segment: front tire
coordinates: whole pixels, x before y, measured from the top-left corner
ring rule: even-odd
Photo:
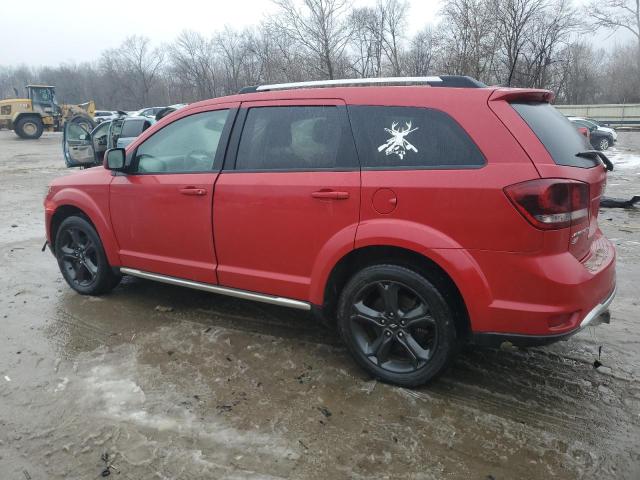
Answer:
[[[15,132],[20,138],[27,139],[38,139],[42,135],[44,128],[41,118],[34,116],[27,116],[19,119],[16,123],[14,128]]]
[[[109,292],[119,284],[121,277],[113,272],[108,262],[100,239],[94,227],[86,219],[79,216],[70,216],[63,221],[58,229],[56,234],[54,251],[62,274],[71,288],[83,295],[97,295]]]
[[[598,150],[603,151],[607,150],[609,147],[611,143],[608,138],[604,137],[598,141],[598,145],[597,146]]]
[[[395,265],[374,265],[363,269],[352,277],[342,291],[338,306],[338,327],[343,340],[357,363],[377,379],[404,387],[415,387],[433,380],[447,368],[457,351],[456,331],[453,313],[440,291],[423,276],[409,269]]]

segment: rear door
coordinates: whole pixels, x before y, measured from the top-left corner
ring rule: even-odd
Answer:
[[[123,266],[164,275],[208,283],[216,283],[216,260],[212,227],[212,212],[213,190],[220,169],[228,136],[238,103],[220,105],[197,111],[190,111],[168,123],[138,144],[128,153],[131,163],[125,175],[116,175],[110,186],[110,209],[112,223],[120,249]]]
[[[344,103],[340,100],[271,101],[243,103],[224,168],[216,184],[213,218],[218,260],[218,277],[221,285],[308,301],[312,273],[322,266],[330,264],[329,254],[345,253],[352,249],[359,217],[360,193],[360,172]]]

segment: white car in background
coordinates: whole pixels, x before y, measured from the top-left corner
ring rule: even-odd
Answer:
[[[617,137],[618,137],[617,133],[614,128],[607,127],[603,125],[597,121],[589,118],[577,117],[567,117],[571,121],[576,121],[585,122],[590,124],[594,126],[598,130],[602,132],[606,132],[612,136],[614,143],[617,142]]]
[[[96,110],[93,119],[96,124],[99,124],[103,122],[112,120],[119,117],[118,112],[114,111],[108,111]]]
[[[129,114],[129,116],[136,117],[145,117],[153,119],[155,119],[156,114],[165,108],[166,107],[151,107],[147,108],[142,109]]]

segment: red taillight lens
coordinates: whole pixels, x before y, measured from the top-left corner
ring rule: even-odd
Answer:
[[[589,217],[589,185],[578,181],[563,179],[537,179],[509,186],[504,189],[507,196],[524,217],[535,227],[546,230],[566,228],[587,221]]]

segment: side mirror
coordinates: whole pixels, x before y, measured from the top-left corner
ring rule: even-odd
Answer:
[[[112,148],[105,152],[103,165],[106,169],[114,171],[125,171],[125,164],[126,154],[125,149],[121,148]]]

